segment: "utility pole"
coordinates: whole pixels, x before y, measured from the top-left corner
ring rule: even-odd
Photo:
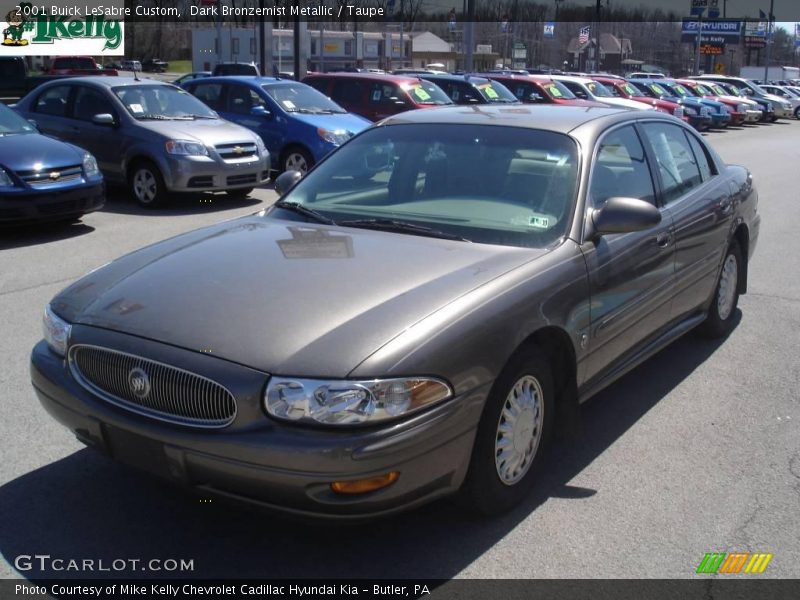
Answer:
[[[703,20],[702,19],[703,14],[702,11],[698,17],[697,26],[696,49],[694,72],[694,75],[699,76],[700,74],[701,39],[702,27]]]
[[[465,57],[465,72],[469,73],[473,71],[473,63],[474,41],[473,43],[474,34],[475,0],[467,0],[467,19],[464,25]]]
[[[259,0],[259,5],[262,15],[259,21],[259,55],[260,75],[264,76],[270,72],[267,67],[266,50],[266,21],[264,17],[265,0]]]
[[[770,7],[768,17],[767,38],[766,61],[765,65],[763,82],[766,83],[768,80],[768,71],[771,57],[772,37],[772,26],[774,17],[773,13],[774,5],[774,0],[770,0]]]
[[[216,23],[216,33],[217,45],[216,43],[217,65],[222,61],[222,46],[221,29],[222,19],[221,15],[222,11],[222,4],[221,0],[217,0],[217,14],[218,12]]]

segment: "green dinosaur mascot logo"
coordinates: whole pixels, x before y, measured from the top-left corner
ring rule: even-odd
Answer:
[[[5,19],[8,25],[3,31],[3,40],[2,45],[7,46],[23,46],[28,44],[28,40],[23,38],[25,18],[20,7],[17,7],[8,12]]]

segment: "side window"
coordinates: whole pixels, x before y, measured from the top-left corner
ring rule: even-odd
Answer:
[[[600,140],[589,189],[589,196],[594,207],[601,207],[610,197],[626,197],[640,199],[655,204],[655,193],[652,179],[642,144],[633,126],[625,126],[611,132]]]
[[[698,165],[691,148],[682,129],[677,126],[666,124],[646,123],[643,127],[644,132],[653,149],[663,187],[663,196],[665,205],[675,201],[693,188],[703,183]]]
[[[215,84],[205,83],[191,87],[191,93],[210,108],[213,110],[222,110],[222,84],[214,83]]]
[[[91,121],[94,116],[98,114],[110,114],[116,118],[116,113],[110,100],[100,92],[87,87],[79,86],[77,90],[73,114],[75,119],[87,121]]]
[[[405,101],[405,94],[393,84],[375,83],[370,89],[370,102],[374,104],[378,104],[382,103],[387,104],[393,104]]]
[[[66,116],[69,95],[71,90],[71,86],[57,86],[48,89],[39,95],[36,102],[34,111],[41,114],[56,116]]]
[[[578,84],[574,82],[568,81],[561,81],[577,98],[582,99],[588,99],[588,95],[586,91]]]
[[[453,101],[457,103],[466,104],[472,103],[478,99],[479,93],[469,84],[459,82],[453,85],[454,93],[458,94],[459,101],[454,97],[452,97]]]
[[[237,85],[233,85],[228,88],[228,111],[239,114],[249,114],[253,107],[262,106],[266,103],[260,98],[257,92],[245,86]]]
[[[308,80],[302,81],[322,93],[326,95],[328,94],[328,81],[325,79],[310,79]]]
[[[359,81],[344,79],[334,81],[331,97],[336,103],[357,104],[361,102],[363,91],[363,84]]]
[[[697,138],[691,134],[684,132],[690,143],[702,177],[703,181],[706,181],[716,174],[713,164],[701,142],[697,140]]]

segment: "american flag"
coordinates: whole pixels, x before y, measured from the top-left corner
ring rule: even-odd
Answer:
[[[590,30],[590,26],[585,26],[580,29],[579,37],[578,39],[580,44],[585,44],[589,42]]]

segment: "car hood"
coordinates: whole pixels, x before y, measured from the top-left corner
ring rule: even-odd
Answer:
[[[222,119],[200,119],[196,120],[145,120],[137,121],[138,125],[142,127],[167,138],[194,141],[200,142],[208,146],[213,146],[218,144],[248,141],[255,141],[255,135],[246,128]]]
[[[0,137],[0,164],[13,171],[33,170],[37,164],[41,164],[41,169],[50,169],[81,164],[84,151],[72,145],[41,134],[33,133]]]
[[[650,104],[643,102],[615,97],[605,98],[607,97],[597,97],[596,100],[612,106],[616,106],[640,110],[652,110],[655,108]]]
[[[354,135],[373,124],[361,116],[349,113],[339,114],[311,114],[291,113],[292,117],[313,127],[331,130],[345,130]]]
[[[293,222],[255,215],[198,230],[139,250],[92,272],[60,293],[51,303],[56,313],[68,321],[114,330],[213,355],[270,373],[312,376],[344,377],[375,351],[414,324],[462,296],[526,262],[543,255],[546,251],[467,243],[402,234]]]

